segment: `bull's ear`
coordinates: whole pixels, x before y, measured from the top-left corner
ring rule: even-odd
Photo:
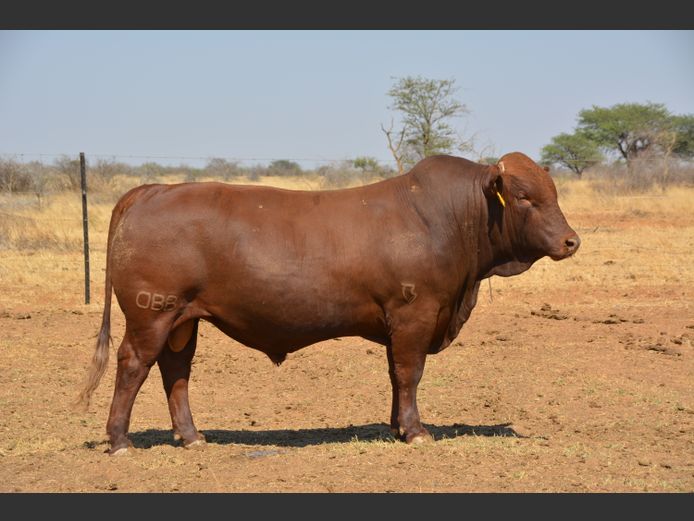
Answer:
[[[550,167],[546,165],[542,168],[547,172],[551,171],[550,170]]]
[[[485,196],[489,199],[495,199],[503,205],[501,206],[505,206],[505,201],[502,196],[503,190],[503,178],[501,174],[502,170],[497,167],[491,169],[488,176],[485,181],[483,189]]]

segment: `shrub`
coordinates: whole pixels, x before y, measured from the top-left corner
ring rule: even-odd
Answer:
[[[361,179],[360,172],[351,167],[350,161],[336,164],[328,165],[320,167],[317,171],[318,175],[322,177],[321,186],[327,189],[339,189],[358,184]]]
[[[0,159],[0,191],[12,193],[17,192],[30,191],[32,188],[32,180],[24,164],[19,163],[12,159]]]

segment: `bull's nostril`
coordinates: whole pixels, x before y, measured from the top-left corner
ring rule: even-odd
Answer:
[[[570,238],[565,241],[565,245],[571,250],[576,250],[580,244],[580,239],[576,236],[571,238]]]

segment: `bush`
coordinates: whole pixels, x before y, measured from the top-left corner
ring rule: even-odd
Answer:
[[[0,159],[0,191],[12,193],[17,192],[30,191],[32,188],[32,179],[25,165],[17,162],[12,159]]]
[[[629,166],[621,162],[608,165],[595,167],[585,173],[585,177],[591,181],[596,191],[614,195],[618,194],[646,192],[658,187],[664,190],[667,186],[678,185],[694,185],[694,167],[693,163],[683,162],[675,159],[651,158],[642,158],[644,159],[633,160]]]
[[[139,175],[141,184],[155,183],[165,172],[165,168],[162,166],[154,162],[146,162],[136,169],[136,171]]]
[[[335,189],[344,188],[353,185],[358,184],[361,179],[360,172],[351,167],[348,161],[343,163],[323,166],[317,170],[318,175],[322,177],[321,186],[327,189]]]
[[[205,175],[213,178],[217,178],[226,181],[239,177],[243,173],[237,162],[231,162],[221,158],[212,158],[204,168]]]
[[[247,176],[250,182],[256,182],[260,181],[262,175],[267,175],[267,170],[263,167],[259,165],[254,165],[247,170]]]
[[[109,191],[115,188],[117,175],[130,175],[132,168],[127,164],[108,159],[97,159],[96,163],[92,166],[88,167],[87,174],[88,189],[91,191]]]
[[[295,162],[287,160],[276,160],[269,164],[268,171],[267,175],[280,176],[299,176],[303,173],[301,168],[299,164]]]
[[[56,173],[62,178],[65,188],[76,191],[82,190],[81,189],[80,159],[71,159],[70,156],[64,155],[54,161],[53,168]]]

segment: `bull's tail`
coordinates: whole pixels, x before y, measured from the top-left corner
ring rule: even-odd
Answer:
[[[107,281],[107,302],[105,306],[104,314],[100,331],[97,338],[96,347],[88,372],[85,385],[79,395],[77,403],[86,410],[88,408],[93,392],[97,388],[106,369],[109,358],[109,347],[111,342],[110,333],[110,299],[111,285]]]
[[[93,393],[98,386],[106,370],[109,358],[109,350],[112,340],[110,334],[110,323],[112,292],[111,269],[111,258],[112,240],[115,229],[122,214],[115,209],[110,222],[107,245],[105,284],[105,299],[101,327],[97,338],[95,351],[93,355],[84,386],[79,395],[76,404],[86,410],[88,407]]]

